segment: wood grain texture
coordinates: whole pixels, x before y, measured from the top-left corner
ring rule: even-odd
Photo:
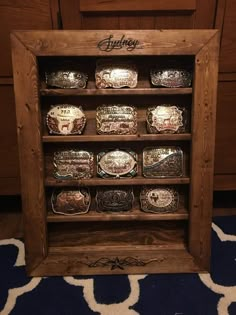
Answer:
[[[22,175],[22,186],[26,236],[26,244],[29,254],[28,272],[32,275],[51,274],[91,273],[90,262],[96,265],[102,253],[109,253],[108,265],[112,268],[107,269],[100,265],[92,270],[92,274],[111,273],[115,269],[114,273],[167,272],[195,272],[209,269],[213,180],[215,126],[215,112],[218,63],[218,32],[214,30],[190,31],[133,31],[126,31],[126,36],[136,38],[143,44],[142,49],[130,52],[126,50],[113,50],[108,56],[131,56],[135,58],[141,55],[148,57],[161,55],[174,56],[180,55],[195,56],[195,73],[193,82],[192,127],[187,140],[174,134],[173,139],[163,137],[162,141],[170,141],[175,145],[181,145],[184,151],[184,176],[180,178],[147,179],[142,176],[141,167],[141,156],[143,147],[155,140],[143,132],[142,141],[135,141],[128,136],[127,141],[116,140],[126,148],[131,145],[132,149],[139,154],[138,176],[130,179],[103,179],[95,177],[88,180],[56,180],[52,174],[52,151],[71,144],[59,140],[51,142],[45,126],[45,115],[53,99],[56,103],[60,98],[72,99],[78,103],[78,95],[45,95],[41,97],[42,104],[39,103],[39,86],[36,61],[43,67],[42,57],[57,56],[91,56],[92,62],[96,56],[106,56],[107,52],[97,50],[97,43],[109,34],[105,31],[66,31],[36,32],[28,31],[16,32],[12,35],[13,45],[14,77],[16,88],[18,133],[20,148],[20,160]],[[51,215],[46,213],[46,200],[55,187],[75,187],[87,185],[93,189],[97,186],[131,185],[137,187],[145,184],[179,185],[190,188],[190,196],[186,196],[186,200],[190,200],[189,205],[182,207],[180,212],[185,209],[190,211],[172,215],[172,219],[167,216],[165,220],[143,219],[143,214],[135,214],[126,220],[122,215],[117,221],[113,216],[107,216],[100,222],[93,213],[86,219],[63,220],[56,216],[54,221]],[[123,95],[79,95],[79,101],[85,101],[88,122],[84,136],[84,143],[96,154],[107,147],[106,137],[103,138],[104,142],[97,140],[93,123],[97,100],[103,101],[103,97],[115,101]],[[151,102],[172,98],[177,99],[181,98],[184,106],[186,106],[192,94],[174,95],[162,95],[144,94],[143,99],[140,94],[130,95],[138,106],[140,117],[139,123],[144,124],[144,101],[147,97]],[[142,268],[128,266],[125,270],[116,270],[121,262],[134,254],[136,263],[145,258],[147,262],[142,262]],[[116,39],[123,35],[123,31],[112,31]],[[136,200],[139,195],[135,193]],[[134,210],[139,209],[135,205]]]
[[[236,188],[236,174],[224,174],[220,175],[220,174],[214,176],[214,190],[217,191],[234,191]]]
[[[16,211],[10,211],[12,210],[8,208],[10,207],[6,205],[4,210],[1,209],[0,214],[0,239],[21,238],[22,240],[23,236],[23,225],[21,212],[20,210]]]
[[[80,11],[85,12],[110,11],[108,12],[114,11],[118,12],[121,11],[125,12],[126,11],[134,11],[134,7],[136,11],[155,11],[159,10],[163,11],[168,10],[168,11],[189,10],[196,10],[196,0],[179,0],[178,2],[174,1],[155,0],[151,0],[144,2],[141,0],[131,0],[127,1],[123,0],[104,1],[98,0],[80,0]]]
[[[189,184],[190,180],[188,177],[170,178],[151,179],[138,176],[139,177],[132,178],[126,179],[128,178],[121,178],[117,180],[108,178],[110,179],[95,178],[91,179],[71,180],[59,180],[52,177],[47,177],[45,180],[45,185],[51,187],[61,187],[65,186],[69,187],[72,186],[76,187],[85,186],[111,186],[116,185],[114,186],[121,185],[141,185],[150,184],[148,185],[155,184],[166,185],[171,184],[169,185],[180,184]]]
[[[185,247],[186,241],[186,222],[178,221],[169,222],[165,221],[153,222],[149,221],[137,222],[130,221],[116,222],[102,222],[98,221],[96,222],[70,222],[54,224],[50,224],[48,229],[49,237],[49,246],[61,247],[63,251],[63,247],[83,247],[86,251],[93,247],[95,252],[107,247],[117,249],[121,248],[125,250],[129,250],[135,247],[143,247],[143,251],[153,247],[178,249]]]
[[[44,189],[43,182],[43,165],[41,139],[40,135],[41,125],[40,115],[38,107],[39,102],[37,66],[36,59],[14,35],[11,36],[12,44],[12,55],[14,66],[14,84],[16,101],[17,127],[19,149],[21,176],[21,186],[24,222],[24,229],[26,252],[27,269],[30,270],[36,267],[46,255],[47,251],[47,243],[45,205]]]
[[[98,30],[96,31],[84,31],[78,36],[78,31],[53,31],[49,32],[43,31],[28,31],[14,32],[15,36],[26,45],[29,50],[36,56],[91,56],[108,56],[107,52],[99,50],[97,46],[100,41],[107,38],[111,35],[116,34],[115,38],[119,39],[123,36],[124,31],[107,31]],[[186,30],[183,35],[177,30],[167,31],[169,30],[139,30],[131,31],[125,31],[125,34],[127,38],[139,38],[140,48],[130,52],[125,49],[113,50],[112,55],[117,56],[123,55],[127,56],[148,55],[183,55],[194,55],[207,43],[209,39],[215,35],[216,30],[202,30],[196,33],[194,30]]]
[[[50,12],[52,25],[52,29],[61,29],[62,27],[61,22],[62,24],[61,17],[59,3],[59,1],[57,0],[49,0],[50,8]]]
[[[215,14],[217,1],[213,0],[203,1],[205,0],[197,0],[196,7],[193,18],[194,21],[193,28],[200,29],[209,29],[214,28]]]
[[[0,189],[1,195],[5,196],[8,195],[19,195],[20,193],[20,180],[19,176],[15,177],[4,177],[0,178]]]
[[[71,30],[80,29],[82,28],[82,17],[80,13],[80,1],[76,0],[59,0],[60,7],[60,11],[62,20],[63,29]]]
[[[40,91],[42,96],[70,96],[75,95],[73,96],[86,95],[140,95],[181,95],[192,94],[192,88],[141,88],[127,89],[129,88],[116,89],[110,90],[112,89],[99,89],[91,88],[89,89],[41,89]]]
[[[220,43],[222,40],[222,34],[224,25],[224,21],[226,5],[226,0],[220,0],[217,2],[216,15],[215,19],[215,23],[214,27],[219,30],[220,34]]]
[[[69,248],[63,253],[60,248],[50,247],[48,256],[31,274],[32,276],[53,275],[70,275],[81,274],[85,275],[108,274],[146,274],[159,273],[200,272],[205,272],[197,263],[193,257],[183,249],[175,250],[156,250],[146,251],[144,255],[142,251],[138,252],[134,250],[127,251],[124,256],[124,252],[119,254],[110,250],[107,252],[102,252],[98,255],[91,251],[90,253],[77,250],[73,248]],[[118,256],[120,260],[129,257],[133,257],[145,264],[142,266],[126,266],[123,270],[119,268],[111,269],[111,265],[94,267],[87,267],[90,263],[98,261],[102,257],[115,261]],[[172,267],[170,271],[170,266]]]
[[[217,90],[218,59],[219,41],[218,34],[215,35],[196,56],[194,87],[195,91],[193,100],[194,104],[192,113],[193,117],[192,122],[192,138],[193,144],[191,154],[191,175],[190,198],[190,224],[189,247],[190,253],[199,260],[204,267],[208,269],[210,265],[210,246],[212,206],[213,190],[214,151],[215,135],[216,106]]]
[[[132,211],[127,213],[107,213],[109,214],[103,213],[99,213],[91,209],[86,215],[69,216],[57,215],[51,212],[49,214],[47,218],[47,222],[71,222],[92,221],[90,222],[97,221],[152,221],[175,220],[186,220],[188,217],[188,213],[186,209],[182,208],[177,211],[178,212],[172,213],[154,214],[150,213],[146,214],[146,213],[140,211],[140,209],[132,209]]]
[[[220,54],[220,72],[236,72],[236,62],[234,57],[236,52],[236,33],[233,31],[236,27],[236,17],[235,13],[236,7],[236,2],[233,0],[227,0],[225,9],[223,26],[222,33],[221,49]]]
[[[164,134],[160,134],[156,135],[152,134],[148,134],[126,135],[112,135],[112,137],[109,135],[90,135],[70,136],[54,136],[46,135],[42,137],[43,142],[48,143],[57,143],[68,142],[66,143],[75,142],[109,142],[132,141],[140,141],[138,142],[145,141],[187,141],[191,140],[191,134],[187,133],[185,134],[174,134],[170,135]]]
[[[218,91],[218,95],[216,129],[216,137],[215,160],[215,175],[231,175],[236,174],[236,163],[235,165],[236,148],[234,144],[236,137],[236,127],[235,123],[236,115],[235,107],[236,97],[236,82],[219,82]]]
[[[1,51],[0,68],[0,76],[12,76],[11,50],[10,39],[10,32],[15,29],[52,29],[51,17],[50,13],[49,0],[6,0],[0,2],[0,47],[2,47]]]
[[[0,144],[1,142],[0,151],[0,162],[1,166],[0,171],[0,177],[5,179],[10,178],[15,178],[19,177],[18,149],[17,144],[16,127],[15,106],[14,97],[14,93],[12,85],[5,84],[0,86],[0,106],[3,119],[1,120],[0,129]],[[2,195],[3,191],[0,190]]]

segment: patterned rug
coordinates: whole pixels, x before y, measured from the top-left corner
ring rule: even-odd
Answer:
[[[0,315],[92,315],[96,314],[107,315],[225,315],[236,315],[236,216],[234,217],[216,217],[212,226],[212,268],[211,274],[138,275],[122,276],[64,277],[30,278],[26,276],[24,266],[24,246],[21,240],[14,239],[0,240],[0,259],[1,263],[0,274]]]

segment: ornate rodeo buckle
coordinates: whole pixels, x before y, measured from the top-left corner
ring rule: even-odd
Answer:
[[[89,209],[91,201],[91,197],[88,188],[84,187],[76,190],[65,189],[59,190],[54,191],[51,197],[51,203],[52,211],[57,214],[70,215],[74,215],[87,213]]]
[[[97,172],[99,176],[103,178],[112,177],[118,178],[123,177],[134,177],[137,173],[137,155],[135,152],[126,150],[121,150],[117,149],[115,150],[100,152],[97,156]]]
[[[179,195],[177,191],[175,189],[167,187],[161,186],[156,186],[154,187],[143,187],[140,193],[140,198],[141,210],[146,212],[159,213],[175,212],[178,208],[179,200]]]
[[[143,150],[143,176],[150,178],[171,177],[179,177],[183,175],[183,151],[178,147],[169,146],[163,147],[148,147]]]
[[[51,108],[47,114],[46,120],[49,131],[52,134],[68,135],[75,134],[81,134],[85,126],[86,122],[85,114],[84,113],[81,107],[76,106],[67,104],[58,104],[60,105],[55,105]]]
[[[136,66],[132,63],[128,61],[123,61],[115,62],[110,59],[108,60],[102,59],[97,61],[96,68],[95,76],[96,84],[97,88],[103,89],[104,88],[120,88],[124,87],[135,88],[137,85],[138,72]]]
[[[88,75],[80,71],[58,70],[59,71],[47,72],[45,74],[46,82],[47,86],[52,87],[63,88],[71,88],[71,89],[75,88],[79,89],[84,88],[82,89],[86,88],[88,77]]]
[[[118,105],[104,105],[97,108],[96,119],[97,134],[116,134],[120,135],[127,134],[137,134],[137,112],[135,108],[131,106],[116,104]]]
[[[177,69],[173,68],[169,69],[163,69],[153,68],[155,69],[151,69],[150,73],[151,79],[151,83],[155,86],[166,87],[170,88],[187,87],[191,86],[192,82],[192,73],[189,71],[185,69]]]
[[[54,167],[54,176],[59,179],[69,179],[90,178],[93,176],[94,168],[94,158],[93,153],[83,150],[65,150],[63,151],[59,151],[54,153],[54,157],[53,161]]]
[[[184,118],[185,114],[185,108],[180,108],[176,106],[164,104],[162,105],[158,105],[155,107],[151,107],[147,109],[147,129],[149,133],[178,133],[185,132],[186,130],[186,122]]]
[[[117,187],[111,188],[100,188],[97,190],[96,197],[97,211],[100,212],[119,212],[128,211],[132,209],[134,198],[133,189],[116,186]]]

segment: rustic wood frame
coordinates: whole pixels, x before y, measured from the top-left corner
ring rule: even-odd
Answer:
[[[23,206],[25,246],[26,250],[26,266],[28,274],[33,276],[46,275],[103,274],[177,272],[201,272],[208,271],[210,267],[211,229],[213,178],[216,104],[219,39],[217,30],[147,30],[124,31],[15,31],[11,34],[17,121],[17,126],[20,160],[22,200]],[[85,261],[90,254],[98,261],[101,255],[88,248],[83,251],[76,247],[48,247],[47,214],[44,187],[44,159],[42,146],[41,117],[39,108],[40,98],[39,79],[37,57],[42,56],[107,56],[108,52],[98,50],[97,43],[108,36],[109,33],[119,38],[124,34],[128,37],[136,38],[143,44],[143,49],[128,51],[124,49],[114,50],[109,54],[113,56],[158,55],[191,55],[195,57],[192,116],[192,126],[191,139],[192,143],[191,158],[188,249],[184,248],[147,249],[140,251],[141,263],[135,267],[130,265],[122,266],[122,259],[117,258],[118,254],[122,255],[122,248],[114,248],[106,255],[111,258],[108,263],[112,268],[108,270],[101,265],[94,268],[85,263],[81,263],[81,258]],[[134,248],[127,252],[126,256],[136,256],[137,252]],[[164,93],[162,90],[156,93]]]

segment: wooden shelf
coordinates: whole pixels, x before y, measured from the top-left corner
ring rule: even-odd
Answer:
[[[86,95],[90,96],[94,95],[96,96],[103,95],[101,96],[108,95],[175,95],[192,94],[192,88],[137,88],[131,89],[125,88],[123,89],[41,89],[40,92],[42,96],[75,96]]]
[[[174,213],[165,213],[161,214],[155,213],[147,213],[143,212],[139,209],[133,209],[129,212],[119,213],[99,213],[95,211],[91,210],[88,213],[74,216],[62,215],[56,214],[50,211],[47,216],[47,222],[71,222],[94,221],[146,221],[177,220],[187,220],[189,216],[186,209],[180,209]]]
[[[116,178],[118,179],[110,178],[109,179],[101,178],[82,179],[74,180],[61,180],[53,178],[46,178],[45,183],[46,186],[50,187],[70,187],[75,186],[73,187],[92,186],[106,186],[129,185],[166,185],[185,184],[189,184],[190,182],[190,178],[188,177],[170,178],[154,178],[152,179],[139,176],[132,178]]]
[[[67,142],[102,142],[135,141],[189,141],[191,140],[191,136],[190,132],[185,134],[148,134],[126,135],[84,135],[70,136],[66,136],[46,135],[42,137],[43,142],[55,143],[60,142],[58,143]]]
[[[121,222],[115,221],[99,221],[95,222],[64,222],[56,224],[48,223],[48,241],[51,246],[57,246],[66,247],[77,246],[81,248],[87,246],[91,249],[98,250],[102,247],[107,248],[114,246],[116,250],[119,248],[130,250],[138,247],[142,247],[146,245],[150,247],[170,248],[186,248],[186,231],[187,225],[185,221],[161,221],[157,222],[149,221],[138,222],[130,221],[132,222],[126,221]]]

